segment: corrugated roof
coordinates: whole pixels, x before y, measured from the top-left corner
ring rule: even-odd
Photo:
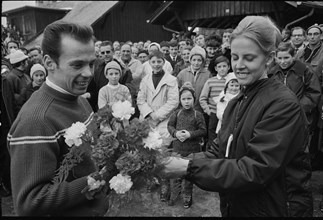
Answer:
[[[112,9],[118,2],[119,1],[93,1],[89,2],[81,2],[74,7],[68,14],[61,19],[62,20],[66,21],[82,23],[90,25],[94,25],[98,20]],[[41,45],[41,42],[43,37],[43,33],[42,32],[37,36],[36,34],[36,38],[24,46],[28,49],[36,45]]]

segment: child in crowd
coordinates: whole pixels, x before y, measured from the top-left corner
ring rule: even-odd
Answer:
[[[46,71],[44,67],[40,64],[37,63],[32,66],[30,72],[30,76],[32,80],[32,82],[28,84],[25,91],[24,92],[24,98],[25,102],[27,101],[34,92],[38,90],[45,80],[46,76]]]
[[[218,74],[213,77],[208,79],[204,85],[199,98],[199,102],[205,113],[209,116],[208,131],[208,144],[209,146],[216,137],[216,128],[218,123],[218,119],[216,115],[217,111],[217,106],[213,99],[215,97],[219,96],[222,90],[224,89],[227,75],[230,68],[229,60],[224,56],[219,56],[215,61],[215,69]]]
[[[220,131],[223,115],[224,111],[229,101],[236,96],[237,96],[240,91],[241,87],[234,73],[232,72],[228,74],[226,78],[225,85],[224,89],[219,96],[213,98],[214,102],[217,103],[216,114],[218,121],[216,129],[216,134],[218,134],[219,129]]]
[[[180,98],[180,102],[181,108],[175,111],[171,116],[168,122],[168,130],[172,137],[176,138],[173,142],[173,151],[183,156],[187,156],[191,153],[202,152],[201,142],[204,135],[205,137],[207,133],[205,121],[202,113],[199,112],[194,109],[195,92],[191,83],[186,81],[181,88],[179,94]],[[184,208],[188,208],[192,205],[192,200],[193,184],[190,182],[182,178],[181,178],[171,180],[171,195],[169,200],[168,205],[173,205],[180,193],[182,193],[183,202]]]
[[[186,81],[191,82],[192,85],[195,90],[196,99],[194,103],[194,109],[202,113],[203,113],[204,118],[206,123],[207,128],[208,127],[209,117],[209,115],[204,112],[199,102],[199,99],[204,85],[208,79],[212,77],[211,73],[205,68],[204,67],[206,58],[206,54],[205,50],[201,47],[200,46],[196,46],[191,49],[189,57],[190,65],[190,66],[180,71],[177,77],[179,86],[180,88]],[[205,150],[206,146],[206,141],[204,146],[203,150]]]
[[[98,100],[98,107],[99,109],[103,107],[107,104],[111,106],[112,106],[112,104],[120,100],[123,101],[128,100],[131,104],[132,102],[131,95],[129,90],[126,86],[119,83],[120,76],[122,71],[120,65],[115,61],[111,61],[106,64],[106,65],[104,70],[105,76],[109,81],[107,85],[103,86],[99,91]]]
[[[164,140],[165,145],[171,145],[171,136],[167,128],[167,124],[170,116],[174,110],[178,107],[179,101],[179,95],[178,86],[176,78],[167,72],[163,68],[165,61],[164,55],[160,50],[156,50],[151,52],[149,56],[149,64],[152,70],[152,73],[145,75],[140,84],[140,87],[137,98],[137,103],[140,113],[140,118],[147,118],[151,126],[152,127],[157,129]],[[160,197],[161,201],[166,202],[169,198],[169,181],[166,179],[161,179],[161,192]]]

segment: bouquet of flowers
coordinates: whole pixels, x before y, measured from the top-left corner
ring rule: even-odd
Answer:
[[[134,190],[141,188],[143,182],[150,183],[160,178],[161,161],[171,154],[165,146],[163,141],[158,131],[152,128],[149,124],[148,120],[141,120],[134,118],[129,124],[129,120],[134,111],[134,109],[129,101],[119,101],[110,106],[106,105],[95,113],[92,120],[87,126],[81,122],[77,122],[67,129],[64,136],[66,144],[69,146],[69,151],[65,156],[60,167],[57,171],[54,181],[59,182],[66,180],[68,174],[73,167],[82,161],[82,156],[89,153],[97,171],[88,177],[88,186],[81,191],[91,200],[95,193],[101,190],[113,190],[118,194],[123,194],[131,189]]]

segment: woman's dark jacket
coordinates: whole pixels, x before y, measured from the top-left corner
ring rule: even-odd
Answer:
[[[305,64],[299,60],[295,60],[290,68],[284,71],[277,63],[270,72],[271,76],[276,79],[283,83],[296,94],[297,97],[300,101],[301,106],[303,107],[307,117],[309,123],[313,123],[313,116],[312,112],[317,106],[319,102],[321,95],[321,86],[318,78],[316,74]]]
[[[305,113],[301,107],[297,98],[294,93],[281,83],[273,79],[262,79],[247,88],[229,102],[223,116],[223,123],[218,135],[218,148],[212,148],[207,152],[198,153],[189,163],[186,178],[204,190],[220,192],[228,203],[220,205],[226,206],[226,212],[228,216],[270,216],[274,217],[297,216],[313,216],[313,202],[310,184],[311,172],[308,155],[304,151],[308,141],[308,130]],[[229,135],[233,133],[233,140],[229,150],[228,158],[225,157]]]

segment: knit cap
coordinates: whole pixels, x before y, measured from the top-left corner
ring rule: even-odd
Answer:
[[[203,62],[206,58],[206,53],[204,49],[202,47],[198,46],[194,46],[190,52],[189,59],[190,61],[193,55],[198,55],[202,56]]]
[[[115,61],[111,61],[107,63],[105,67],[104,72],[105,76],[107,76],[107,70],[110,69],[114,69],[119,70],[120,74],[121,74],[122,71],[120,65]]]
[[[195,91],[191,83],[191,82],[188,81],[184,83],[180,89],[179,93],[179,97],[181,97],[182,93],[187,90],[191,92],[193,96],[193,97],[195,101]]]
[[[227,85],[232,79],[236,79],[237,81],[237,78],[233,72],[229,72],[231,73],[228,73],[226,77],[225,86],[227,86]]]
[[[154,42],[150,43],[148,46],[148,50],[149,50],[151,46],[157,46],[160,51],[160,45],[158,43]]]
[[[46,71],[44,67],[42,65],[37,63],[38,64],[34,64],[31,68],[30,73],[31,80],[33,78],[33,74],[37,71],[41,71],[44,72],[45,76],[46,75]]]
[[[320,34],[322,34],[322,30],[318,24],[315,24],[311,26],[307,29],[306,33],[308,33],[309,30],[313,28],[317,28],[320,32]]]

